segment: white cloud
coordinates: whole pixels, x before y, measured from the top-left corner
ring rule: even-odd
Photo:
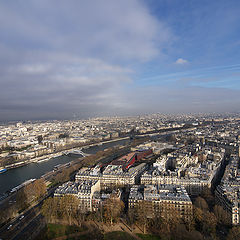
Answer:
[[[171,33],[169,29],[166,25],[150,14],[148,8],[144,5],[143,1],[135,0],[126,0],[116,1],[112,0],[94,1],[70,1],[55,0],[49,1],[45,0],[37,1],[30,1],[26,0],[23,4],[16,6],[10,3],[0,3],[0,21],[5,24],[0,24],[0,31],[7,34],[9,38],[14,39],[14,44],[20,45],[25,42],[30,47],[45,49],[44,48],[70,52],[84,56],[94,58],[102,58],[114,60],[130,60],[145,61],[150,60],[161,53],[162,49],[168,44],[171,38]],[[7,44],[11,44],[10,40]]]
[[[83,111],[88,108],[88,112],[95,111],[101,112],[113,107],[126,107],[122,103],[124,87],[131,82],[132,76],[135,72],[132,66],[136,68],[143,62],[159,57],[171,40],[172,36],[171,32],[167,26],[151,14],[147,6],[140,0],[94,0],[90,1],[40,0],[27,0],[20,4],[9,1],[0,3],[0,86],[0,116],[2,108],[11,109],[13,115],[19,113],[24,109],[29,109],[28,116],[31,111],[37,113],[42,109],[51,115],[55,110],[63,115],[73,111]]]
[[[43,74],[47,72],[50,68],[50,66],[45,64],[25,64],[27,65],[23,65],[19,66],[19,68],[14,70],[19,70],[20,73],[27,74]],[[12,67],[11,70],[12,71],[13,71]]]
[[[178,58],[175,63],[181,65],[183,65],[189,63],[186,59],[180,58]]]
[[[124,107],[121,103],[123,95],[122,92],[122,86],[131,82],[131,77],[132,71],[129,69],[117,64],[113,64],[99,59],[91,58],[81,58],[74,55],[58,53],[54,54],[45,53],[39,54],[31,52],[27,54],[21,64],[17,63],[5,69],[6,74],[2,74],[0,93],[0,113],[6,106],[16,112],[22,109],[28,109],[33,112],[40,108],[48,114],[56,113],[50,109],[60,110],[62,115],[74,112],[79,114],[85,109],[89,114],[108,110],[117,105]],[[11,100],[9,97],[11,94]]]

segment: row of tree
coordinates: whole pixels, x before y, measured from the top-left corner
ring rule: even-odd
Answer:
[[[45,195],[47,191],[46,185],[44,180],[43,179],[39,179],[25,186],[17,192],[16,197],[16,202],[11,205],[6,204],[5,202],[4,211],[1,212],[0,217],[0,224],[1,224],[12,218],[17,216],[18,214],[19,213],[27,208],[32,204],[37,201]]]
[[[25,186],[17,192],[16,198],[16,202],[19,210],[24,209],[31,205],[33,203],[37,201],[46,194],[47,190],[45,182],[43,179],[38,179],[33,182]]]
[[[66,195],[62,197],[51,197],[45,200],[42,206],[42,214],[44,215],[48,223],[56,223],[67,224],[72,225],[73,224],[81,226],[83,222],[87,219],[93,219],[107,223],[111,224],[118,222],[120,217],[123,212],[124,207],[124,203],[119,199],[113,196],[106,200],[103,206],[101,206],[97,212],[91,214],[88,212],[83,212],[79,206],[79,202],[78,198],[72,195]]]
[[[74,196],[70,195],[66,195],[66,196],[59,198],[55,197],[51,197],[45,200],[42,206],[42,213],[45,217],[48,222],[51,223],[63,223],[67,224],[72,225],[72,224],[79,225],[81,224],[81,220],[80,222],[82,216],[79,211],[79,203],[78,199]]]
[[[193,212],[193,216],[192,221],[184,222],[176,212],[169,210],[166,216],[154,215],[150,218],[149,215],[148,202],[142,201],[136,208],[128,210],[128,222],[131,226],[136,225],[142,229],[144,233],[148,232],[158,236],[162,239],[218,239],[216,229],[220,226],[230,227],[229,224],[227,214],[221,206],[215,205],[210,212],[209,207],[205,199],[199,196],[194,203]]]
[[[175,212],[169,213],[167,217],[160,216],[156,216],[152,218],[149,218],[147,212],[147,205],[144,201],[135,209],[130,209],[128,212],[128,220],[130,224],[135,224],[141,227],[145,233],[146,229],[148,232],[158,236],[162,239],[219,239],[219,233],[221,230],[221,234],[227,234],[226,231],[229,230],[228,234],[227,239],[240,239],[240,227],[235,227],[231,228],[229,221],[228,216],[226,212],[222,207],[218,205],[214,205],[213,201],[213,197],[208,190],[201,195],[208,198],[199,197],[195,199],[193,210],[193,219],[188,222],[183,222]],[[225,229],[225,233],[223,233],[222,229]]]
[[[208,239],[219,239],[219,229],[225,229],[225,234],[229,233],[225,238],[229,240],[235,240],[240,239],[240,227],[231,227],[229,223],[226,211],[221,206],[212,204],[213,197],[209,191],[204,193],[194,201],[193,214],[193,220],[188,222],[183,222],[179,216],[173,212],[168,214],[168,218],[158,215],[150,218],[148,212],[148,204],[144,201],[138,205],[135,209],[129,209],[126,214],[124,210],[124,204],[120,199],[113,195],[100,206],[98,212],[89,213],[85,214],[80,211],[78,198],[71,196],[67,196],[59,198],[48,198],[44,203],[42,207],[42,212],[48,222],[81,225],[85,220],[92,219],[108,224],[113,224],[119,222],[120,218],[125,218],[128,222],[130,226],[138,226],[144,231],[158,236],[162,239],[172,239],[187,240],[193,239],[197,240]]]

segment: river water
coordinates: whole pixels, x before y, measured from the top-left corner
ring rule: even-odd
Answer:
[[[54,166],[58,165],[59,164],[64,164],[73,160],[77,157],[60,156],[60,157],[53,158],[47,161],[37,163],[33,163],[17,168],[8,170],[4,173],[0,174],[0,196],[6,192],[7,191],[19,185],[25,181],[32,178],[38,178],[45,174],[46,173],[53,170]],[[94,154],[102,150],[118,145],[124,145],[130,142],[130,140],[126,139],[128,140],[121,140],[113,142],[107,143],[105,143],[101,145],[93,146],[83,150],[83,152],[91,154]]]

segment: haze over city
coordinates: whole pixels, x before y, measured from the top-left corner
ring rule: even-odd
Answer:
[[[226,1],[190,1],[184,0],[162,1],[152,0],[148,1],[128,0],[114,1],[110,0],[100,1],[60,1],[33,0],[19,1],[0,1],[0,120],[43,119],[67,119],[75,117],[80,118],[109,115],[130,115],[157,112],[164,113],[199,112],[211,112],[238,111],[240,90],[239,80],[240,66],[239,58],[240,50],[240,2],[236,0]]]

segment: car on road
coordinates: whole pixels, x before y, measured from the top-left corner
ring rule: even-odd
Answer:
[[[9,230],[12,226],[12,224],[10,224],[7,229]]]
[[[21,220],[24,218],[24,215],[23,215],[18,219]]]

